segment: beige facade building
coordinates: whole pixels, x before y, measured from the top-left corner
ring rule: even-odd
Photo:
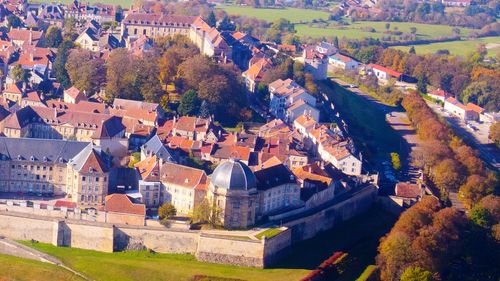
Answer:
[[[66,195],[74,202],[80,205],[88,205],[97,206],[103,203],[108,191],[109,167],[108,157],[99,148],[84,142],[22,138],[0,138],[0,192],[31,193],[49,195]]]

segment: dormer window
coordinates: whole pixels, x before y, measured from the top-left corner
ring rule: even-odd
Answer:
[[[22,156],[20,155],[18,155],[17,158],[18,160],[22,160]]]
[[[30,159],[30,161],[35,161],[35,157],[33,156],[31,156]]]
[[[64,163],[64,159],[62,157],[58,157],[60,158],[58,159],[59,163]]]
[[[48,160],[48,159],[45,155],[43,158],[44,163],[45,162],[49,161]]]

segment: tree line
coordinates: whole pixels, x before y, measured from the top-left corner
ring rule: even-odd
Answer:
[[[443,208],[438,199],[431,196],[426,196],[419,202],[403,213],[389,233],[381,239],[378,249],[379,254],[376,258],[376,263],[380,271],[380,280],[385,281],[400,281],[477,280],[498,280],[500,273],[497,262],[500,257],[498,246],[499,239],[500,197],[491,195],[480,200],[481,209],[476,209],[468,216],[451,207]],[[478,210],[485,215],[477,214]]]
[[[455,56],[432,54],[418,55],[413,52],[407,53],[399,50],[377,46],[371,46],[358,49],[353,49],[346,45],[345,51],[350,53],[353,57],[364,63],[368,63],[373,62],[393,69],[411,76],[417,78],[419,82],[419,91],[426,94],[428,85],[445,90],[453,95],[465,103],[472,102],[491,111],[496,111],[500,110],[500,72],[497,64],[490,64],[485,62],[486,50],[485,46],[480,46],[476,51],[470,54],[465,58]]]
[[[154,49],[139,56],[123,48],[113,49],[106,60],[99,55],[83,49],[77,48],[69,39],[62,42],[58,49],[58,54],[54,64],[54,74],[65,89],[73,85],[90,96],[104,88],[106,94],[105,98],[110,102],[115,98],[122,98],[159,103],[168,111],[176,111],[180,114],[187,115],[198,115],[201,109],[206,116],[218,112],[217,118],[222,121],[227,120],[237,121],[251,119],[252,113],[247,107],[244,85],[239,70],[232,64],[219,64],[212,59],[200,54],[198,48],[191,43],[186,37],[178,35],[173,37],[163,38],[156,40]],[[173,98],[174,92],[180,95],[180,103]]]

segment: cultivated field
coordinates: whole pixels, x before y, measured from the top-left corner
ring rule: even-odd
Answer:
[[[66,265],[80,272],[91,279],[101,281],[114,280],[193,280],[193,276],[200,275],[213,277],[213,279],[198,279],[202,280],[227,280],[218,278],[234,278],[226,281],[239,280],[282,280],[287,281],[298,280],[308,274],[308,270],[300,269],[260,269],[245,267],[240,267],[207,263],[197,261],[194,256],[181,254],[166,254],[150,253],[146,251],[134,252],[105,253],[93,251],[62,247],[57,247],[47,244],[40,243],[22,242],[26,245],[56,257]],[[55,278],[37,278],[37,280],[60,280]],[[21,270],[30,271],[30,266]],[[0,263],[3,267],[2,259]],[[0,273],[0,281],[2,276]]]
[[[488,37],[471,40],[458,41],[438,43],[419,45],[414,46],[417,54],[434,53],[440,50],[449,50],[451,54],[464,56],[476,49],[478,45],[482,43],[486,44],[488,51],[488,56],[496,56],[500,51],[500,36],[495,37]],[[408,51],[411,46],[398,46],[393,48]]]
[[[264,20],[271,22],[277,19],[284,18],[288,20],[293,23],[297,23],[305,21],[311,21],[315,19],[322,19],[327,20],[329,16],[329,13],[322,11],[307,9],[288,8],[284,9],[276,9],[256,8],[244,6],[223,5],[218,7],[226,12],[231,15],[238,15],[250,17],[255,17],[259,19]]]

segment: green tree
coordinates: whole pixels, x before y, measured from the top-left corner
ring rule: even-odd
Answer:
[[[423,76],[417,81],[417,90],[422,93],[425,94],[427,94],[427,83],[428,85],[427,77],[425,75],[421,75]]]
[[[20,18],[12,14],[10,14],[7,18],[7,23],[8,28],[18,28],[22,26],[22,22]]]
[[[62,43],[63,39],[62,32],[60,28],[56,26],[51,25],[47,30],[45,37],[46,46],[50,48],[58,48],[61,43]]]
[[[139,91],[136,87],[137,71],[138,67],[135,58],[130,55],[127,49],[118,48],[112,51],[107,62],[107,67],[106,78],[107,82],[106,87],[106,98],[111,101],[117,97],[129,99],[140,99],[141,97]]]
[[[392,166],[395,171],[399,171],[401,168],[401,162],[400,157],[398,153],[392,152],[394,153],[390,153],[391,160]]]
[[[409,53],[412,54],[416,54],[416,51],[414,46],[411,46],[409,49]]]
[[[12,68],[11,72],[11,76],[13,80],[17,83],[18,82],[23,82],[27,83],[30,77],[30,73],[29,70],[23,69],[21,65],[17,64]]]
[[[164,203],[163,205],[158,208],[158,215],[161,220],[166,220],[170,219],[175,216],[176,216],[177,212],[175,206],[170,203]]]
[[[218,29],[222,31],[234,31],[236,28],[234,24],[233,24],[228,16],[225,16],[221,21],[218,26]]]
[[[194,207],[193,216],[192,218],[194,223],[207,223],[211,225],[212,226],[216,226],[221,224],[220,218],[221,212],[222,211],[218,208],[207,199],[204,199],[201,203]]]
[[[70,78],[72,84],[81,91],[85,91],[89,95],[90,95],[100,90],[101,86],[105,84],[106,78],[106,71],[103,60],[95,57],[93,53],[84,49],[72,49],[66,63],[66,70]]]
[[[191,90],[186,91],[182,96],[179,106],[177,110],[180,115],[188,115],[192,116],[197,114],[199,110],[200,104],[196,91],[191,89]]]
[[[491,225],[491,221],[492,217],[491,214],[488,209],[485,208],[480,206],[476,206],[470,211],[470,215],[469,215],[472,222],[479,226],[484,227],[488,227]]]
[[[215,14],[213,10],[209,13],[209,14],[207,18],[206,23],[211,27],[215,27],[217,22]]]
[[[401,281],[434,281],[433,275],[432,272],[426,270],[419,267],[407,267],[401,276]]]
[[[56,58],[53,65],[53,72],[56,79],[65,88],[69,88],[71,85],[71,81],[66,69],[66,65],[67,61],[71,48],[73,48],[73,43],[69,40],[64,40],[60,45],[58,49]]]
[[[333,44],[335,47],[335,48],[339,49],[339,40],[337,36],[335,36],[333,40]]]
[[[160,79],[160,71],[158,63],[158,57],[153,53],[146,53],[142,58],[138,59],[137,64],[138,71],[135,83],[135,88],[139,90],[140,94],[145,101],[157,103],[161,100],[160,99],[165,93],[162,87]]]

